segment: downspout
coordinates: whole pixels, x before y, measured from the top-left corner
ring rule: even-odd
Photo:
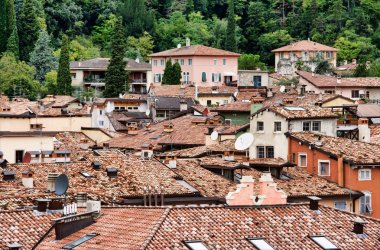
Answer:
[[[341,153],[338,157],[338,186],[343,187],[345,186],[344,179],[344,167],[343,156]]]

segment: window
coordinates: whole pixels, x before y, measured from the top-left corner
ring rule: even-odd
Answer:
[[[177,63],[179,62],[179,59],[175,59],[174,62]]]
[[[261,238],[251,238],[253,239],[248,239],[251,244],[254,245],[257,249],[262,250],[274,250],[274,249],[265,239]]]
[[[371,169],[360,169],[358,172],[359,180],[371,180]]]
[[[153,62],[154,66],[157,66],[158,64],[157,60],[154,60]]]
[[[100,127],[104,126],[104,121],[98,121],[99,126],[102,126]]]
[[[225,125],[231,125],[231,119],[225,119]]]
[[[43,127],[43,125],[41,124],[30,124],[30,129],[42,129]]]
[[[103,110],[99,110],[99,115],[103,115]]]
[[[253,81],[254,87],[261,87],[262,81],[262,77],[260,76],[253,76]]]
[[[206,82],[207,81],[206,72],[202,72],[202,82]]]
[[[281,122],[274,122],[274,132],[281,132]]]
[[[365,97],[366,99],[370,99],[370,92],[368,91],[366,91]]]
[[[155,74],[154,79],[155,82],[161,82],[162,78],[161,79],[161,74]]]
[[[74,80],[76,79],[76,73],[71,73],[71,79]]]
[[[183,80],[185,83],[189,83],[189,72],[183,72]]]
[[[321,130],[321,121],[316,121],[310,122],[312,121],[305,121],[307,122],[303,122],[303,131],[307,131],[320,132]]]
[[[228,100],[223,100],[223,104],[228,104]],[[235,115],[236,115],[236,114],[235,113]]]
[[[188,59],[188,65],[192,65],[192,59]]]
[[[279,56],[281,60],[282,59],[284,58],[284,52],[280,52]]]
[[[327,94],[335,94],[335,90],[325,90],[324,93]]]
[[[164,66],[165,64],[165,59],[161,59],[160,62],[161,66]]]
[[[226,65],[226,59],[223,59],[223,65]]]
[[[265,147],[263,146],[258,146],[256,147],[257,153],[257,158],[265,158]]]
[[[311,239],[323,249],[327,250],[340,249],[328,239],[324,236],[322,235],[319,235],[315,236],[310,236]]]
[[[321,176],[330,176],[330,161],[328,160],[319,160],[318,163],[318,175]]]
[[[346,202],[344,201],[336,201],[338,202],[334,202],[334,206],[336,209],[345,210],[346,210]]]
[[[267,146],[266,149],[266,158],[274,158],[274,147],[272,146]]]
[[[184,243],[186,246],[188,248],[192,250],[208,250],[208,248],[202,243],[204,242],[198,241],[184,241]]]
[[[364,193],[364,196],[360,197],[360,212],[363,213],[372,213],[371,198],[371,193],[367,191],[363,191],[362,193]]]
[[[221,73],[212,73],[212,82],[221,82]]]
[[[211,106],[212,104],[211,100],[207,100],[207,106]]]
[[[214,59],[214,65],[217,65],[217,59]]]
[[[184,59],[180,59],[180,64],[183,65],[184,65]]]
[[[298,156],[298,166],[301,167],[307,167],[307,154],[303,153],[299,153]]]
[[[262,131],[264,131],[264,122],[260,121],[257,122],[257,126],[256,130],[257,132]]]
[[[331,51],[327,51],[326,54],[326,58],[328,59],[332,58],[332,52]]]
[[[352,98],[359,98],[360,97],[359,90],[352,90],[351,93]]]

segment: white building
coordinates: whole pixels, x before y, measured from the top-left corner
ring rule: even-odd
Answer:
[[[329,109],[325,109],[317,106],[310,106],[300,107],[286,106],[284,107],[269,107],[260,109],[251,115],[250,131],[254,136],[255,140],[249,151],[250,155],[250,158],[275,158],[279,157],[290,160],[288,157],[288,139],[285,134],[288,132],[315,132],[331,136],[336,136],[336,131],[337,115]]]

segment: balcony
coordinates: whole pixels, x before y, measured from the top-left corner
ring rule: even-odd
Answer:
[[[131,79],[131,83],[141,83],[146,84],[147,83],[147,79],[146,78],[144,79]]]

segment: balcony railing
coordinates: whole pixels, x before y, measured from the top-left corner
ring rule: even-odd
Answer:
[[[132,79],[131,82],[134,83],[147,83],[147,79]]]
[[[99,79],[93,78],[84,78],[84,82],[87,83],[104,83],[105,81],[105,79],[103,78],[97,78]]]

